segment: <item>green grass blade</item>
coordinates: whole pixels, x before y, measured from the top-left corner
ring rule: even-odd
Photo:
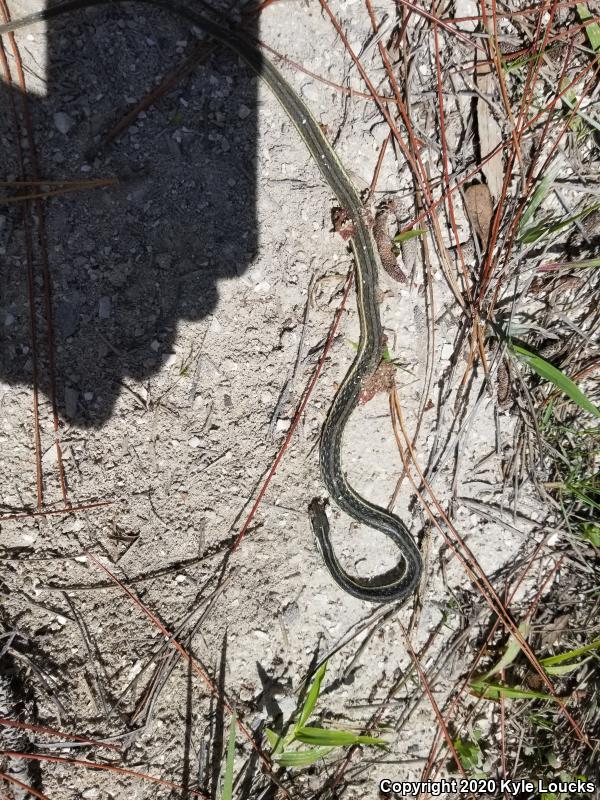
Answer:
[[[522,347],[510,342],[510,349],[541,377],[546,380],[551,382],[581,408],[599,418],[600,418],[600,411],[573,382],[558,369],[541,357]]]
[[[591,47],[596,53],[600,52],[600,27],[595,21],[585,26],[587,36]],[[586,4],[577,4],[577,13],[582,23],[585,23],[587,20],[594,19]]]
[[[396,243],[402,243],[410,240],[415,237],[424,235],[427,231],[424,229],[420,229],[416,228],[398,234],[392,239]]]
[[[547,263],[540,266],[537,270],[537,272],[550,272],[561,269],[582,269],[595,268],[600,266],[600,257],[577,262],[561,262]]]
[[[307,767],[326,756],[334,748],[330,747],[316,747],[309,750],[289,751],[273,757],[277,764],[283,767],[298,768],[302,768]]]
[[[582,122],[586,123],[597,131],[600,131],[600,126],[599,122],[588,114],[581,110],[581,105],[577,95],[571,91],[563,94],[562,101],[569,109],[575,113],[575,117],[571,120],[570,125],[571,129],[577,132],[583,132],[582,126]]]
[[[580,668],[584,664],[592,657],[590,656],[580,661],[570,664],[561,664],[553,666],[548,666],[544,668],[548,675],[557,677],[561,677]]]
[[[580,219],[584,219],[599,208],[599,204],[594,205],[579,212],[563,219],[559,219],[548,217],[544,220],[536,225],[525,229],[521,228],[522,232],[519,237],[519,242],[526,244],[531,244],[545,236],[553,234],[558,232],[569,226],[574,222]]]
[[[584,539],[592,544],[595,548],[600,548],[600,527],[592,523],[584,523],[582,526],[582,535]]]
[[[539,699],[544,700],[557,701],[557,699],[546,693],[539,692],[501,685],[488,683],[480,680],[471,683],[471,690],[477,695],[485,699],[498,700],[502,697],[506,699]]]
[[[281,737],[275,732],[271,728],[266,728],[265,733],[267,740],[272,751],[274,751],[281,741]]]
[[[477,740],[466,738],[456,738],[453,743],[460,761],[465,771],[470,773],[480,767],[482,760],[482,752]]]
[[[303,727],[310,716],[314,708],[320,693],[322,681],[325,675],[327,667],[327,662],[325,662],[318,670],[311,685],[306,698],[299,718],[295,726],[295,733],[299,729]]]
[[[596,650],[600,648],[600,639],[597,639],[589,644],[576,649],[573,649],[557,655],[540,659],[540,662],[544,668],[550,665],[560,664],[571,660],[591,651]]]
[[[502,67],[507,75],[522,68],[533,61],[538,61],[542,52],[546,52],[551,48],[546,48],[545,51],[539,50],[528,56],[519,58],[509,62],[500,54]]]
[[[306,744],[331,747],[342,746],[349,746],[361,744],[386,748],[387,742],[379,738],[368,736],[361,736],[348,731],[317,728],[317,727],[302,727],[296,731],[296,738],[300,741]]]
[[[519,223],[519,228],[523,231],[525,231],[527,224],[548,194],[555,177],[550,174],[543,177],[538,184],[529,203],[524,212]]]
[[[600,504],[597,502],[585,492],[581,491],[578,487],[570,483],[566,483],[565,487],[568,491],[574,495],[579,499],[581,503],[597,510],[600,511]]]
[[[521,649],[521,645],[514,635],[511,634],[504,653],[500,659],[494,667],[479,680],[485,680],[494,674],[504,669],[514,661]],[[523,622],[517,627],[524,640],[526,641],[530,630],[530,626],[527,622]]]
[[[273,755],[280,753],[293,741],[294,734],[292,733],[282,737],[271,729],[267,728],[265,730],[265,734]]]
[[[225,767],[224,779],[223,783],[222,800],[232,800],[233,792],[234,765],[237,717],[234,711],[231,719]]]

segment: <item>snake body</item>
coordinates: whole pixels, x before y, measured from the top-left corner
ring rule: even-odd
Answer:
[[[354,231],[350,239],[355,261],[355,277],[357,304],[360,320],[360,337],[356,356],[334,398],[322,430],[320,445],[320,465],[323,480],[329,494],[340,509],[356,520],[388,536],[396,545],[400,554],[400,560],[395,570],[373,579],[363,579],[350,575],[339,563],[331,541],[327,517],[321,505],[314,500],[310,509],[314,532],[325,563],[333,578],[344,591],[360,599],[380,603],[403,600],[414,592],[420,580],[422,565],[419,551],[403,522],[395,515],[363,498],[348,482],[342,470],[341,448],[345,426],[357,404],[363,381],[377,368],[381,358],[382,329],[376,295],[379,261],[376,244],[359,195],[318,123],[302,100],[276,67],[246,38],[238,32],[215,23],[175,0],[134,0],[145,4],[160,8],[184,19],[238,54],[267,84],[295,126],[328,185],[351,220]],[[73,11],[90,7],[123,5],[124,0],[72,0],[0,26],[0,35],[42,20],[49,20]]]

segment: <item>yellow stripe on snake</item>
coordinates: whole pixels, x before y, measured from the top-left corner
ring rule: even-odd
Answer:
[[[133,0],[138,3],[158,7],[188,21],[241,56],[269,87],[294,124],[327,183],[352,222],[353,234],[350,239],[355,261],[355,283],[360,325],[360,337],[356,356],[334,398],[322,430],[320,445],[320,464],[323,481],[333,501],[353,519],[388,536],[397,546],[401,558],[392,572],[370,579],[351,576],[339,563],[332,544],[327,517],[320,503],[312,501],[310,511],[314,533],[325,563],[333,578],[344,591],[360,599],[380,603],[403,600],[414,592],[420,580],[422,563],[419,551],[402,520],[393,514],[363,498],[348,482],[342,469],[341,448],[345,426],[357,403],[363,382],[377,367],[381,359],[382,330],[376,294],[379,259],[371,228],[366,220],[362,202],[348,175],[309,109],[275,66],[241,33],[217,24],[180,3],[167,0]],[[123,5],[131,0],[74,0],[0,26],[0,35],[42,20],[49,20],[83,8]]]

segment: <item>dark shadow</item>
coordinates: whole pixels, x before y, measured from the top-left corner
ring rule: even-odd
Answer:
[[[27,98],[38,152],[40,176],[52,181],[123,177],[118,186],[75,193],[44,201],[55,342],[56,396],[60,417],[78,425],[99,426],[109,419],[124,382],[149,378],[157,373],[174,350],[180,320],[201,320],[215,311],[219,281],[234,279],[245,271],[257,248],[255,211],[256,77],[240,59],[221,45],[111,143],[104,145],[107,132],[170,72],[181,65],[199,46],[188,23],[162,10],[129,2],[120,5],[70,13],[47,24],[47,64],[36,49],[42,38],[39,25],[30,45],[26,30],[19,33],[18,42],[29,69],[28,85],[45,78],[45,97],[29,93]],[[0,208],[0,381],[32,386],[34,365],[30,327],[30,306],[21,203]],[[51,392],[42,256],[38,234],[34,229],[34,295],[39,388],[48,398]],[[0,138],[3,154],[2,179],[21,178],[16,142],[25,138],[21,96],[14,95],[21,120],[17,135],[8,89],[3,83],[0,89]],[[190,0],[189,6],[204,14],[204,5]],[[244,20],[244,29],[253,36],[252,21]],[[33,177],[30,160],[24,178]],[[21,13],[33,10],[27,1]],[[17,3],[13,15],[20,16]]]
[[[0,714],[3,718],[13,721],[35,723],[38,717],[34,693],[31,686],[23,682],[27,671],[19,652],[26,652],[25,658],[33,657],[33,651],[37,649],[31,641],[25,641],[18,631],[9,631],[5,625],[5,614],[0,614]],[[32,760],[20,759],[5,757],[2,751],[31,752],[33,734],[23,729],[2,725],[0,729],[0,771],[40,791],[42,786],[40,763]]]
[[[266,711],[271,725],[276,731],[280,725],[282,714],[281,709],[276,699],[276,695],[289,690],[283,683],[276,678],[269,675],[258,661],[256,661],[256,668],[262,687],[262,691],[256,701],[258,705],[263,704]]]

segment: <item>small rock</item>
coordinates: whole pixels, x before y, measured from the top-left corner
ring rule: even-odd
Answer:
[[[173,259],[172,255],[167,252],[156,253],[156,262],[159,268],[164,270],[172,268]]]
[[[78,401],[79,397],[79,392],[71,387],[65,387],[65,409],[67,417],[71,418],[76,415]]]
[[[75,123],[69,115],[63,112],[56,112],[53,118],[55,126],[62,134],[66,135]]]
[[[279,707],[283,715],[284,719],[288,718],[295,712],[297,707],[297,703],[294,697],[288,696],[283,696],[278,702]]]
[[[238,115],[241,120],[246,119],[251,113],[251,109],[246,106],[246,105],[243,104],[239,106],[238,111]]]
[[[286,622],[289,623],[298,621],[300,618],[300,610],[298,605],[295,601],[291,601],[286,607],[283,611],[283,615]]]
[[[213,334],[219,334],[223,331],[223,327],[220,322],[218,318],[215,316],[213,316],[210,325],[210,332]]]
[[[143,668],[143,663],[140,659],[133,664],[133,665],[129,671],[127,677],[127,681],[131,681],[138,675],[142,672]]]
[[[238,370],[239,366],[237,362],[230,358],[225,358],[221,363],[222,369],[227,373],[232,373]]]
[[[56,448],[53,444],[42,456],[42,463],[44,467],[48,468],[54,466],[57,462],[57,455]]]
[[[201,441],[198,437],[194,436],[188,441],[188,445],[193,448],[197,448],[201,445]]]
[[[100,319],[108,319],[111,314],[111,302],[110,297],[104,296],[99,299],[98,308],[98,314]]]
[[[79,322],[79,306],[67,300],[60,300],[56,306],[54,318],[57,330],[62,338],[67,338],[73,335],[77,329]]]

